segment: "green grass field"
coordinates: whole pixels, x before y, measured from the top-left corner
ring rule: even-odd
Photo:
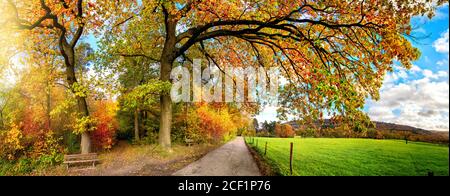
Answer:
[[[298,176],[421,176],[428,175],[428,171],[432,171],[436,175],[449,175],[449,147],[445,146],[426,143],[410,142],[407,144],[402,140],[388,140],[328,138],[291,138],[287,139],[277,138],[254,138],[252,144],[250,138],[246,138],[247,143],[257,149],[260,155],[273,167],[274,171],[282,175],[290,175],[289,162],[290,142],[293,142],[293,175]],[[264,152],[265,142],[267,142],[267,153],[264,157]]]

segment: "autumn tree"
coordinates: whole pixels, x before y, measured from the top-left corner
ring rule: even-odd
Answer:
[[[156,87],[165,87],[158,80],[158,67],[154,58],[157,43],[148,40],[147,36],[153,33],[146,30],[145,25],[133,21],[133,23],[129,23],[126,30],[118,30],[103,34],[99,44],[99,49],[96,54],[94,67],[96,71],[97,77],[101,79],[102,83],[109,85],[106,89],[115,94],[119,94],[120,110],[120,117],[124,121],[133,122],[134,135],[135,141],[140,140],[140,134],[143,130],[142,128],[146,119],[142,117],[155,116],[159,116],[158,101],[154,99],[158,97],[158,91],[164,91],[168,90],[153,88]],[[132,119],[128,119],[130,115]],[[124,130],[128,129],[124,126]]]
[[[117,9],[121,12],[128,12],[121,17],[113,17],[111,24],[116,25],[110,29],[126,29],[127,24],[135,20],[137,24],[144,24],[150,35],[148,40],[155,43],[152,59],[160,64],[160,81],[170,81],[170,71],[179,61],[188,60],[201,54],[212,64],[222,68],[224,65],[265,67],[278,66],[282,68],[284,77],[290,82],[284,88],[287,93],[283,97],[287,99],[282,104],[287,108],[292,108],[290,112],[301,117],[320,118],[323,111],[328,109],[338,115],[346,116],[354,120],[366,118],[360,111],[367,97],[378,99],[378,92],[386,72],[391,70],[395,61],[407,68],[411,67],[411,62],[419,57],[419,51],[411,45],[407,38],[411,31],[410,19],[416,15],[427,15],[432,18],[435,7],[448,1],[428,1],[418,2],[411,0],[381,1],[336,1],[282,0],[238,1],[216,0],[205,1],[199,0],[170,1],[144,0],[135,4],[129,9]],[[172,104],[169,94],[160,95],[161,114],[159,140],[160,146],[171,147],[170,135],[172,114]]]
[[[67,84],[74,94],[76,99],[80,118],[87,118],[89,114],[85,93],[82,92],[83,88],[78,82],[76,75],[76,59],[75,48],[79,42],[87,26],[93,24],[89,22],[92,14],[92,10],[88,11],[88,7],[93,7],[94,3],[88,3],[82,0],[69,1],[65,0],[55,1],[44,0],[34,1],[26,0],[28,1],[2,0],[2,5],[3,11],[9,13],[8,17],[3,18],[1,24],[13,27],[21,31],[20,32],[26,34],[27,41],[37,45],[43,43],[55,43],[58,51],[64,62],[64,67],[66,76]],[[91,150],[91,143],[89,134],[84,130],[81,134],[81,153],[89,153]]]

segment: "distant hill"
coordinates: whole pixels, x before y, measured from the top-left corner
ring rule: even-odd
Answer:
[[[439,131],[427,130],[406,125],[402,125],[391,123],[382,122],[376,121],[372,121],[375,125],[375,130],[384,132],[385,133],[390,133],[409,132],[415,135],[428,136],[428,137],[447,138],[446,140],[448,140],[449,135],[449,131]],[[285,123],[291,125],[295,130],[311,128],[320,128],[318,127],[327,128],[331,128],[335,127],[335,124],[329,119],[325,119],[321,122],[322,121],[316,121],[312,126],[310,125],[299,125],[296,121],[292,121]]]
[[[384,122],[372,121],[375,123],[377,131],[378,130],[382,130],[401,131],[409,131],[418,134],[431,134],[436,131],[433,131],[427,130],[410,126],[406,125],[401,125],[392,123],[388,123]]]
[[[437,131],[435,131],[422,129],[411,126],[384,122],[376,121],[372,121],[375,125],[377,130],[381,130],[400,131],[410,131],[414,133],[423,134],[430,134]],[[323,119],[323,122],[317,121],[315,122],[313,126],[316,127],[332,127],[334,126],[333,122],[329,119]],[[306,128],[306,125],[300,125],[295,121],[291,121],[286,123],[286,124],[290,124],[294,129],[305,128]]]

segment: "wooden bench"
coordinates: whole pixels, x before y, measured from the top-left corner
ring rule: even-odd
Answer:
[[[69,165],[72,164],[79,164],[88,163],[92,163],[92,167],[95,167],[95,164],[99,161],[97,153],[89,153],[87,154],[78,154],[68,155],[64,155],[64,161],[63,163],[67,165],[67,169],[69,169]]]

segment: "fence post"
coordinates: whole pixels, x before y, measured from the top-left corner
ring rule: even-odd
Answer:
[[[256,139],[256,148],[258,148],[258,139]]]
[[[293,171],[292,163],[293,157],[293,142],[291,142],[290,145],[290,173],[292,177]]]
[[[264,155],[266,155],[267,151],[267,142],[266,140],[265,145]]]

